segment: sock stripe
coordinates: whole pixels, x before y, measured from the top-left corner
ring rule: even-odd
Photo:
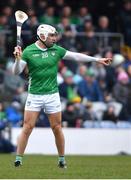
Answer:
[[[59,156],[59,161],[65,161],[65,157],[63,156]]]
[[[16,155],[16,160],[18,160],[22,162],[22,160],[23,156],[19,155]]]

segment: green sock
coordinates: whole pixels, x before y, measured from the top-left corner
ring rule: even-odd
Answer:
[[[65,157],[63,156],[59,156],[59,159],[57,160],[61,161],[65,161]]]
[[[21,155],[16,155],[16,161],[21,161],[22,163],[22,160],[23,156]]]

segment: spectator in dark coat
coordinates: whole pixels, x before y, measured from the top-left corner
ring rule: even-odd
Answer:
[[[68,102],[67,105],[66,109],[63,113],[63,121],[67,122],[67,126],[70,127],[76,127],[77,125],[78,120],[80,119],[77,109],[75,109],[74,103],[70,102]]]
[[[121,112],[120,115],[119,119],[122,120],[129,120],[131,117],[129,116],[128,107],[128,99],[130,98],[129,95],[131,90],[128,88],[130,87],[129,84],[129,79],[128,74],[124,71],[120,72],[118,75],[118,79],[117,77],[118,82],[116,84],[113,89],[113,96],[115,99],[117,101],[121,103],[122,103],[123,107]]]
[[[85,35],[81,37],[81,35],[79,38],[79,35],[76,39],[76,43],[78,51],[79,51],[92,56],[93,55],[97,54],[98,52],[98,46],[96,38],[94,35],[94,33],[93,29],[90,29],[85,31]]]
[[[109,121],[109,120],[114,122],[115,124],[117,122],[118,118],[115,114],[114,110],[115,110],[113,106],[109,105],[109,106],[105,112],[104,111],[103,118],[101,118],[105,121]]]
[[[129,0],[125,0],[123,7],[119,13],[119,23],[121,31],[124,35],[125,39],[125,43],[129,46],[131,46],[131,1]]]

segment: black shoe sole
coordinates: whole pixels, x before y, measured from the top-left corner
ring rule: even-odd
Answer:
[[[62,169],[67,169],[67,165],[65,163],[61,162],[59,162],[58,167]]]
[[[22,166],[21,162],[19,161],[15,161],[14,164],[15,167],[19,167]]]

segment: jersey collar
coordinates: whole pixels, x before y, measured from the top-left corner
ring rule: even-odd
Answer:
[[[55,43],[52,47],[48,48],[43,48],[45,49],[41,48],[36,42],[34,43],[37,48],[43,51],[46,51],[48,49],[52,49],[53,50],[57,49],[56,46],[56,45]]]
[[[48,50],[47,49],[47,48],[42,49],[44,48],[42,48],[35,42],[36,47],[41,50],[44,51]]]

